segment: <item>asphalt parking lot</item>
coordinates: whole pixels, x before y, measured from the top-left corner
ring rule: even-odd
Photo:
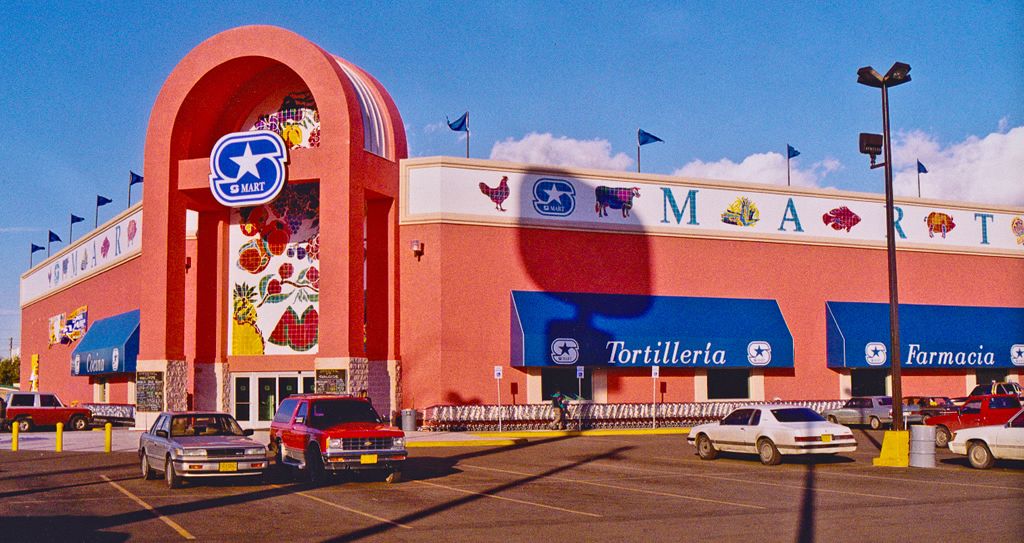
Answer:
[[[870,465],[882,433],[857,430],[858,452],[843,457],[787,458],[781,466],[763,467],[754,456],[725,455],[714,461],[700,461],[682,436],[541,437],[515,447],[463,447],[414,449],[400,484],[342,478],[317,487],[294,483],[283,474],[264,482],[236,479],[202,482],[171,492],[159,481],[142,481],[134,453],[0,451],[0,538],[4,541],[181,541],[191,539],[214,541],[260,540],[297,541],[682,541],[691,540],[732,541],[1024,541],[1024,463],[1000,463],[988,472],[971,469],[963,458],[941,451],[936,469],[877,468]]]

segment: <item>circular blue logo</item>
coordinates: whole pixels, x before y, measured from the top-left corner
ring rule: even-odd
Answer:
[[[210,158],[211,163],[210,186],[214,197],[223,205],[233,207],[242,207],[262,204],[273,200],[280,192],[286,181],[287,150],[282,139],[277,133],[270,131],[248,131],[228,134],[220,138],[215,145]]]

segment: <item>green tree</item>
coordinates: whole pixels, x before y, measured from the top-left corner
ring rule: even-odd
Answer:
[[[12,358],[6,358],[0,361],[0,385],[9,385],[20,381],[20,356],[16,356]]]

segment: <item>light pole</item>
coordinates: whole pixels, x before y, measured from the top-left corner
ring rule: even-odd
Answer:
[[[861,135],[861,152],[872,154],[872,168],[884,165],[886,202],[888,267],[890,307],[890,352],[891,360],[893,429],[903,429],[903,419],[900,350],[898,319],[898,291],[894,221],[892,165],[888,102],[888,89],[910,81],[909,72],[911,68],[907,63],[895,62],[884,77],[870,66],[859,68],[858,73],[858,83],[868,86],[881,89],[882,99],[883,131],[883,164],[877,165],[873,163],[877,148],[866,150],[864,145],[866,133]]]

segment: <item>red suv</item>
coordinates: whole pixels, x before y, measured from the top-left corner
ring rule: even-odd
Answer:
[[[1021,403],[1016,395],[982,395],[969,397],[963,406],[956,412],[949,414],[928,417],[923,423],[929,425],[936,426],[935,442],[937,447],[946,447],[956,431],[965,428],[993,425],[1002,425],[1012,418],[1021,408]]]
[[[319,482],[327,472],[358,470],[375,470],[386,474],[386,481],[390,483],[400,480],[402,466],[407,457],[404,433],[399,429],[384,423],[368,399],[349,396],[329,395],[293,395],[282,401],[271,425],[269,437],[269,448],[279,465],[287,465],[297,469],[311,482]]]
[[[53,426],[60,422],[70,430],[86,430],[93,419],[90,409],[65,406],[55,394],[35,392],[13,392],[8,395],[4,424],[12,427],[17,425],[20,432],[28,432],[39,426]]]

